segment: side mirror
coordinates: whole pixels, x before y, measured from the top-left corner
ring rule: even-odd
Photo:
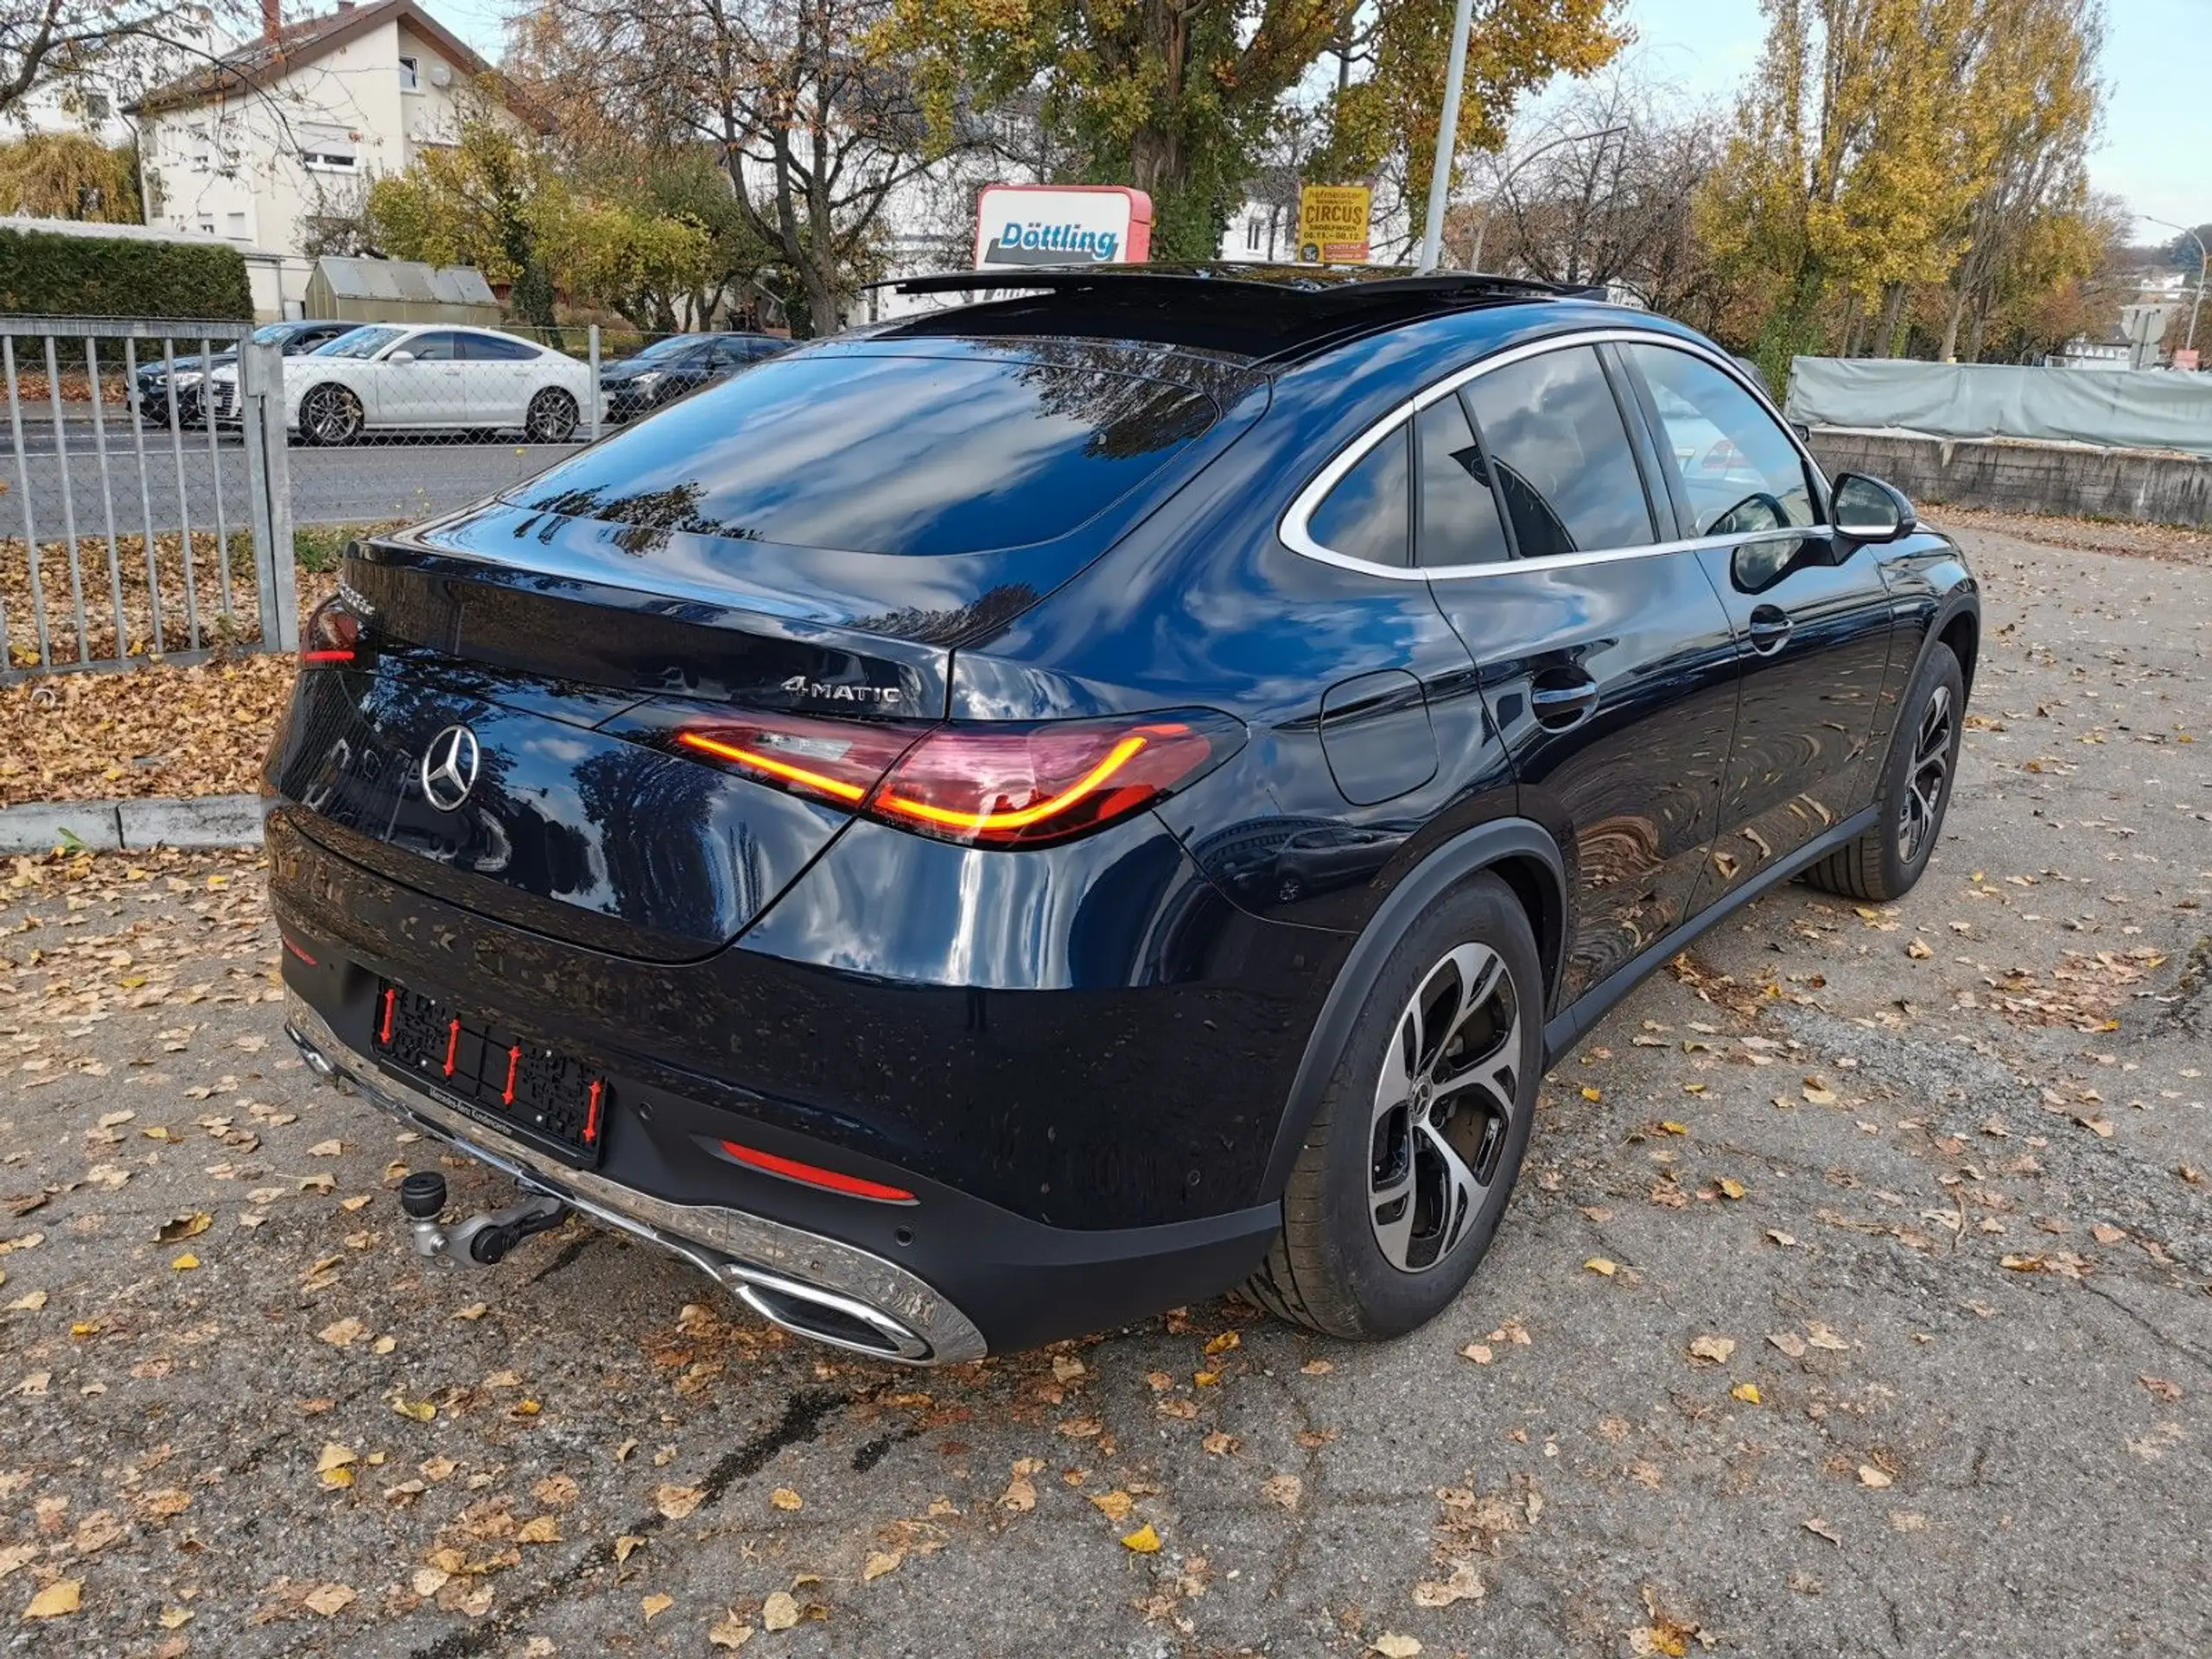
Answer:
[[[1880,543],[1896,540],[1916,530],[1919,524],[1914,509],[1905,495],[1884,480],[1857,474],[1844,474],[1836,480],[1832,499],[1834,521],[1837,531],[1863,543]]]
[[[1809,447],[1813,437],[1813,432],[1810,425],[1805,422],[1794,421],[1789,423],[1792,431],[1802,443]]]
[[[391,351],[385,359],[388,363],[397,365],[410,364],[416,360],[413,353],[404,348]]]

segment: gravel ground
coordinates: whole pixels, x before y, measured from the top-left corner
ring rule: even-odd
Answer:
[[[1522,1193],[1476,1285],[1433,1327],[1383,1348],[1315,1339],[1226,1300],[1057,1351],[918,1374],[830,1355],[753,1325],[682,1264],[573,1224],[486,1273],[425,1265],[410,1255],[391,1188],[427,1153],[371,1109],[312,1083],[280,1035],[273,936],[250,857],[26,861],[0,893],[0,1633],[33,1654],[765,1655],[2171,1654],[2212,1643],[2212,569],[2031,543],[1974,528],[1990,632],[1948,836],[1920,890],[1896,908],[1865,910],[1791,886],[1737,916],[1622,1006],[1550,1082]],[[457,1197],[499,1199],[496,1185],[452,1166]]]

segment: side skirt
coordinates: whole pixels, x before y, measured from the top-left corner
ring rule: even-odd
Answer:
[[[1546,1025],[1544,1034],[1544,1068],[1548,1072],[1582,1036],[1643,980],[1710,927],[1875,827],[1879,819],[1879,807],[1870,806],[1834,827],[1733,892],[1714,906],[1694,915],[1611,975]]]

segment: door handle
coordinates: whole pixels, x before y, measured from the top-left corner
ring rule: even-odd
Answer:
[[[1760,655],[1770,655],[1780,650],[1790,636],[1794,626],[1788,615],[1776,606],[1762,605],[1754,608],[1749,619],[1747,632],[1752,650]]]
[[[1554,680],[1548,683],[1541,677],[1531,685],[1532,714],[1537,723],[1552,730],[1564,729],[1577,724],[1589,715],[1599,701],[1599,688],[1595,680],[1585,676],[1568,680]]]

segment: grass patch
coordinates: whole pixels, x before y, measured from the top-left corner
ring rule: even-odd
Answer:
[[[336,571],[350,543],[385,533],[409,522],[397,519],[352,524],[296,525],[293,537],[297,569],[310,575],[323,575]]]

